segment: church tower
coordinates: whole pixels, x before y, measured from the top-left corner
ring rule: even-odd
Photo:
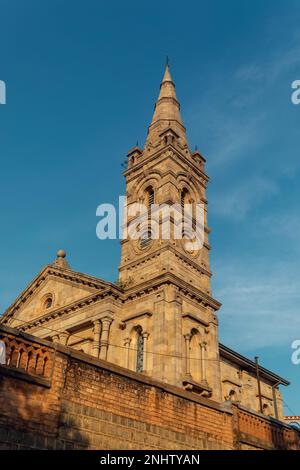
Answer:
[[[271,372],[223,345],[219,344],[217,312],[222,305],[212,297],[211,286],[209,231],[207,216],[206,188],[209,180],[205,170],[205,160],[199,151],[190,151],[173,80],[167,64],[144,148],[135,147],[129,152],[126,172],[126,214],[124,220],[125,236],[121,243],[121,258],[118,283],[112,283],[72,269],[63,250],[59,250],[55,261],[45,266],[20,294],[0,319],[0,323],[79,351],[85,354],[80,361],[89,361],[92,355],[100,368],[111,369],[104,361],[123,367],[116,371],[120,375],[120,390],[128,385],[121,378],[123,374],[141,382],[158,381],[157,386],[162,390],[176,386],[220,403],[227,401],[239,403],[246,409],[276,417],[283,418],[282,399],[278,388],[279,384],[288,385],[286,380]],[[22,342],[13,343],[9,358],[18,367],[27,364]],[[36,366],[38,358],[33,357]],[[128,373],[129,369],[137,374]]]
[[[173,274],[202,290],[207,295],[211,295],[210,280],[209,251],[208,236],[209,230],[207,225],[206,208],[207,203],[205,194],[208,178],[204,171],[205,160],[198,151],[191,152],[187,141],[186,130],[183,124],[180,112],[180,105],[176,96],[174,83],[167,65],[161,86],[152,121],[148,129],[148,134],[144,148],[134,147],[128,154],[128,167],[125,173],[126,181],[126,192],[128,208],[134,203],[142,203],[149,207],[154,204],[169,207],[175,204],[180,208],[187,204],[193,209],[198,205],[199,209],[203,211],[204,226],[203,241],[201,248],[193,249],[191,230],[187,231],[179,238],[174,236],[174,231],[179,222],[173,212],[169,213],[171,225],[170,237],[162,238],[162,224],[166,222],[167,212],[162,210],[158,215],[160,228],[156,239],[151,238],[152,233],[150,224],[144,223],[144,232],[140,224],[140,238],[132,240],[129,235],[122,243],[122,258],[120,268],[120,281],[125,285],[136,284],[154,278],[166,272]],[[196,231],[195,208],[190,226]],[[133,219],[128,216],[128,224]]]
[[[133,239],[129,234],[122,242],[122,252],[119,270],[120,276],[120,284],[127,293],[134,292],[140,296],[152,290],[152,294],[148,294],[146,305],[153,314],[148,322],[149,345],[151,343],[152,357],[147,359],[149,374],[161,380],[185,387],[206,396],[220,400],[220,382],[217,323],[216,310],[221,306],[211,295],[211,276],[209,258],[206,188],[209,179],[205,172],[205,160],[199,151],[190,151],[173,80],[167,63],[144,148],[134,147],[128,154],[128,165],[125,172],[127,205],[128,210],[134,204],[144,204],[149,212],[141,223],[135,223],[140,235]],[[176,205],[179,210],[187,205],[191,212],[184,218],[189,220],[188,230],[182,225],[174,212],[155,210],[155,225],[150,213],[153,205],[166,208]],[[198,227],[202,234],[201,245],[189,242],[195,241],[194,233]],[[127,228],[137,219],[138,215],[129,214],[125,224]],[[170,233],[165,236],[164,222],[170,222]],[[197,208],[199,206],[202,217],[199,223]],[[153,226],[157,231],[154,237]]]

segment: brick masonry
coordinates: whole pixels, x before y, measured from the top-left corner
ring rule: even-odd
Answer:
[[[287,425],[237,406],[222,405],[176,387],[155,381],[141,374],[135,373],[67,347],[53,344],[0,325],[0,339],[9,338],[10,343],[14,342],[14,362],[0,368],[0,449],[212,449],[266,449],[279,448],[300,449],[300,435]],[[25,359],[32,344],[36,351],[40,349],[51,359],[46,368],[32,368]],[[22,345],[22,356],[18,358],[19,345]]]

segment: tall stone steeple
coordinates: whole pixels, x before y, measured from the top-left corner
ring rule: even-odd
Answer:
[[[171,272],[202,289],[207,294],[211,295],[210,280],[208,231],[206,216],[206,199],[205,195],[208,178],[205,172],[205,160],[199,152],[192,153],[188,146],[186,132],[180,113],[180,105],[176,95],[174,83],[167,63],[152,119],[149,127],[144,149],[135,146],[128,154],[128,167],[125,173],[127,188],[127,201],[129,205],[138,202],[171,206],[175,204],[179,205],[190,204],[195,208],[200,204],[204,209],[204,244],[202,248],[194,251],[186,250],[186,241],[174,237],[174,232],[168,240],[161,236],[157,239],[153,238],[146,243],[131,239],[123,240],[122,245],[122,259],[120,267],[120,275],[122,283],[137,283],[156,277],[163,272]],[[145,229],[145,236],[152,231],[150,227]],[[148,262],[142,262],[146,256]],[[172,218],[171,224],[175,224]]]
[[[174,121],[182,125],[182,120],[180,112],[180,104],[177,99],[175,89],[175,85],[171,76],[169,67],[170,66],[166,65],[164,76],[160,86],[160,92],[156,103],[151,125],[152,126],[159,121],[163,121],[170,124],[171,121]]]
[[[142,203],[147,207],[149,216],[154,203],[159,206],[160,217],[156,217],[156,230],[159,225],[159,235],[153,232],[153,217],[147,217],[142,225],[134,214],[128,218],[128,226],[133,220],[140,228],[139,236],[135,239],[128,237],[122,241],[121,262],[119,268],[120,282],[130,302],[130,319],[135,318],[141,328],[148,334],[147,347],[155,353],[148,356],[146,369],[150,370],[153,377],[196,391],[204,396],[211,396],[218,401],[220,397],[220,375],[218,355],[218,335],[216,311],[221,306],[212,296],[211,292],[208,235],[206,189],[208,178],[205,172],[205,160],[199,152],[191,152],[187,142],[186,131],[180,113],[180,105],[176,95],[174,82],[167,64],[144,148],[135,147],[128,152],[128,166],[125,172],[127,204]],[[203,208],[204,218],[202,225],[203,244],[192,248],[186,243],[192,232],[180,231],[180,237],[174,235],[178,224],[173,212],[175,203],[180,209],[189,203],[193,210],[191,218],[194,228],[197,223],[194,211],[200,204]],[[170,234],[165,238],[164,225],[165,219],[169,220]],[[168,216],[160,212],[162,207],[169,211]],[[124,325],[130,320],[125,317]]]
[[[180,104],[176,96],[175,85],[171,76],[169,66],[167,63],[166,66],[164,76],[160,86],[160,92],[155,107],[151,123],[148,129],[148,134],[146,142],[146,145],[155,145],[159,139],[159,136],[163,131],[171,126],[180,138],[183,145],[187,145],[186,132],[181,116],[180,109]]]

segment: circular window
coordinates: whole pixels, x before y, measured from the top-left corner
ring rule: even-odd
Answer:
[[[52,307],[53,305],[53,296],[50,294],[49,294],[45,296],[42,303],[43,309],[48,309]]]
[[[51,297],[50,297],[46,299],[44,305],[45,309],[51,308],[53,301]]]

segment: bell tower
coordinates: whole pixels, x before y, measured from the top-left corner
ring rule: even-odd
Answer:
[[[127,300],[125,301],[122,326],[124,333],[124,344],[127,349],[126,364],[140,364],[138,370],[152,377],[193,391],[201,395],[220,401],[221,397],[217,311],[221,305],[211,296],[209,253],[206,190],[208,179],[205,170],[205,160],[199,151],[190,151],[173,80],[167,63],[144,148],[134,147],[128,153],[125,175],[126,181],[127,215],[124,225],[128,230],[128,235],[122,240],[121,261],[119,268],[119,279]],[[129,209],[140,204],[145,208],[142,219]],[[184,221],[188,222],[187,226],[177,217],[187,205],[191,210],[184,214]],[[194,233],[201,233],[201,244],[195,243]],[[138,236],[133,237],[129,229],[133,222]],[[139,345],[136,332],[140,341],[144,340],[142,349],[131,345]],[[202,216],[199,222],[198,207]]]
[[[154,204],[160,206],[154,212],[152,227],[148,219],[138,226],[140,235],[136,240],[129,237],[122,241],[122,255],[120,267],[120,280],[123,285],[132,285],[147,281],[165,273],[169,273],[178,276],[209,295],[211,294],[208,238],[206,189],[208,178],[205,172],[205,160],[198,151],[191,152],[188,145],[186,131],[182,121],[179,102],[176,97],[175,86],[167,64],[161,86],[144,148],[135,147],[128,152],[128,166],[125,172],[127,204],[128,208],[134,204],[143,204],[150,209]],[[190,211],[190,220],[185,219],[189,230],[184,228],[182,216],[185,205]],[[195,238],[196,228],[200,237],[197,243]],[[176,212],[168,209],[177,204]],[[128,216],[128,224],[133,220]],[[169,223],[169,233],[165,230]]]

